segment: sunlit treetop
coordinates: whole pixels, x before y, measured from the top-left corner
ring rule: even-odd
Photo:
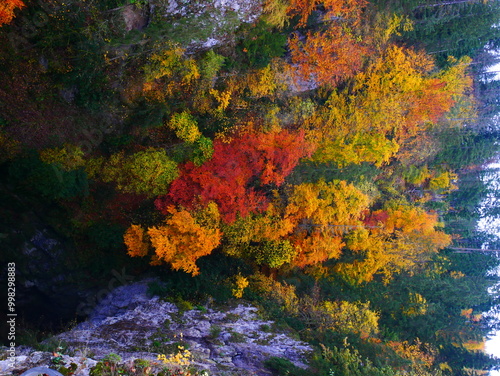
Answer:
[[[4,25],[5,24],[9,24],[15,16],[15,10],[24,8],[25,6],[24,2],[20,0],[2,0],[2,2],[0,2],[0,27]]]

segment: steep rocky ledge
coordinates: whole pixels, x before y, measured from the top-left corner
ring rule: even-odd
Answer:
[[[207,306],[181,312],[175,304],[147,295],[147,280],[117,288],[95,307],[89,319],[67,332],[62,333],[49,340],[53,344],[60,344],[66,354],[55,365],[53,353],[36,351],[26,348],[18,348],[15,367],[11,367],[8,359],[0,361],[0,374],[19,374],[31,367],[46,366],[56,369],[62,366],[70,367],[72,362],[77,366],[74,376],[89,375],[90,370],[99,360],[112,353],[118,354],[122,358],[122,362],[132,364],[135,358],[149,360],[154,368],[164,366],[156,359],[159,354],[169,355],[178,351],[178,346],[183,346],[190,351],[190,365],[200,370],[205,370],[211,375],[269,375],[261,362],[273,356],[286,358],[298,366],[305,367],[304,359],[311,350],[310,346],[273,328],[273,322],[261,319],[257,308],[241,304],[222,311]]]

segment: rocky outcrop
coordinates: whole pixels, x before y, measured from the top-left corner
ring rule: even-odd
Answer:
[[[251,23],[257,20],[262,11],[262,1],[258,0],[201,0],[194,2],[188,2],[181,0],[170,0],[158,6],[153,10],[159,18],[170,24],[169,35],[174,40],[181,43],[191,51],[199,49],[207,49],[227,42],[227,38],[229,38],[242,23]],[[183,37],[179,38],[180,33]]]
[[[224,374],[229,370],[234,374],[242,375],[246,374],[263,375],[269,374],[264,368],[262,362],[272,356],[286,358],[298,366],[305,367],[305,357],[311,350],[310,346],[284,333],[274,329],[274,322],[260,318],[258,308],[249,305],[241,304],[221,310],[209,307],[180,311],[175,304],[147,295],[147,281],[119,287],[107,296],[95,309],[89,319],[67,332],[62,333],[51,339],[51,343],[62,343],[68,354],[61,358],[61,364],[68,366],[72,363],[77,365],[74,376],[86,376],[97,361],[112,353],[120,355],[124,362],[131,362],[135,359],[144,359],[158,365],[158,354],[170,355],[177,352],[180,345],[190,351],[189,359],[190,365],[200,370],[205,370],[212,375]],[[17,356],[18,364],[14,370],[24,371],[29,367],[51,365],[46,353],[30,352],[24,348],[22,355]],[[0,369],[5,369],[6,361],[0,361]]]

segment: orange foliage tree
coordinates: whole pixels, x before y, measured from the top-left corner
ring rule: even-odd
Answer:
[[[307,33],[305,41],[301,40],[298,33],[293,34],[289,41],[289,47],[291,52],[292,62],[297,68],[296,76],[300,80],[308,81],[312,80],[321,85],[327,84],[334,85],[340,81],[353,75],[361,68],[363,57],[368,50],[360,35],[356,35],[355,31],[361,20],[362,9],[367,3],[363,0],[353,0],[349,1],[337,0],[318,1],[314,0],[293,0],[288,12],[300,15],[299,26],[303,26],[308,17],[317,6],[322,3],[326,11],[324,18],[326,29]]]
[[[299,26],[305,26],[307,19],[316,8],[317,8],[321,3],[326,11],[325,19],[331,20],[333,19],[346,21],[347,20],[352,20],[359,22],[363,8],[368,2],[364,0],[291,0],[289,5],[288,12],[291,15],[296,15],[300,16],[299,22]]]
[[[23,1],[19,0],[3,0],[0,4],[0,27],[5,24],[6,24],[10,23],[15,16],[14,12],[15,12],[16,9],[21,9],[25,7],[25,5]]]
[[[150,264],[156,265],[166,262],[175,270],[182,270],[193,275],[199,274],[199,270],[196,264],[196,259],[209,254],[219,245],[222,234],[219,228],[219,214],[215,203],[209,203],[207,207],[193,214],[185,210],[179,210],[172,206],[168,208],[169,218],[166,219],[164,224],[151,227],[146,231],[139,225],[131,225],[124,235],[124,241],[128,249],[128,255],[135,257],[143,257],[147,255],[151,247],[155,250]]]
[[[282,197],[276,193],[275,200],[270,204],[264,213],[254,213],[248,216],[224,225],[224,251],[232,256],[245,257],[258,261],[264,259],[269,267],[279,267],[285,262],[296,266],[303,267],[339,257],[344,246],[343,235],[353,227],[362,226],[361,218],[369,203],[368,197],[352,185],[342,181],[336,181],[328,183],[321,181],[317,183],[306,183],[293,187],[292,191]]]
[[[321,181],[315,184],[305,183],[294,187],[294,192],[289,196],[285,217],[297,224],[291,239],[297,250],[297,256],[293,263],[298,266],[302,267],[339,257],[344,244],[342,235],[351,229],[362,224],[360,220],[361,216],[369,204],[369,198],[352,185],[342,181],[336,181],[328,183]]]

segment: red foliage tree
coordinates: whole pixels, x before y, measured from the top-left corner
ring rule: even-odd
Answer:
[[[244,217],[251,212],[259,212],[267,209],[268,201],[262,188],[267,185],[273,185],[280,186],[302,157],[310,155],[312,150],[306,142],[302,133],[298,134],[286,131],[263,133],[243,133],[226,143],[217,139],[214,144],[214,153],[212,159],[201,166],[197,167],[191,162],[186,163],[182,169],[180,177],[171,184],[169,193],[158,198],[155,202],[157,209],[165,213],[169,205],[178,205],[188,208],[195,208],[198,204],[203,206],[212,201],[217,203],[223,220],[228,223],[233,221],[239,216]]]

